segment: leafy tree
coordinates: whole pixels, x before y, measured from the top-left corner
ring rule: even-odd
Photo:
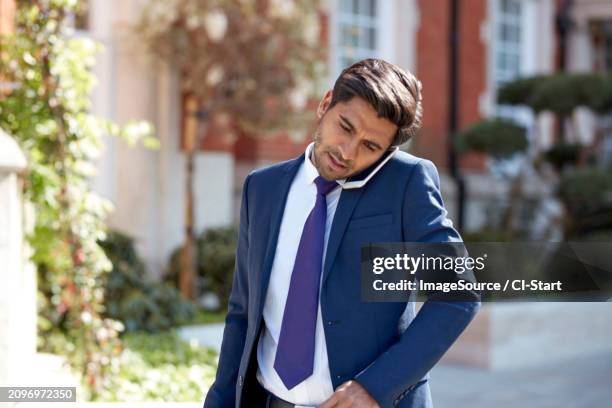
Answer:
[[[109,376],[116,368],[115,359],[122,349],[117,335],[122,329],[120,322],[103,317],[105,296],[102,277],[113,267],[97,241],[105,239],[105,217],[112,208],[111,203],[94,193],[88,184],[95,168],[93,161],[102,147],[104,134],[120,136],[131,144],[141,141],[154,148],[156,140],[150,136],[152,128],[146,123],[134,122],[122,127],[113,122],[90,115],[90,91],[96,80],[90,71],[95,61],[95,54],[102,47],[89,39],[72,37],[67,21],[77,11],[79,4],[74,0],[20,0],[17,4],[14,32],[0,36],[0,78],[13,84],[11,92],[0,96],[0,126],[16,138],[29,158],[29,171],[25,179],[26,198],[32,202],[36,213],[35,227],[28,239],[33,249],[33,260],[38,268],[40,301],[39,338],[42,349],[49,349],[48,339],[60,331],[68,340],[68,360],[81,372],[89,399],[94,399],[108,382]]]
[[[239,129],[259,135],[283,129],[299,129],[313,123],[313,110],[306,105],[316,90],[317,80],[323,77],[325,69],[324,55],[325,47],[321,45],[318,9],[318,0],[214,0],[210,1],[192,0],[153,0],[148,3],[136,28],[144,44],[158,57],[173,64],[179,73],[182,91],[188,95],[186,132],[184,140],[186,160],[185,241],[182,249],[179,285],[185,297],[193,298],[195,294],[195,269],[194,196],[193,192],[194,156],[200,145],[201,127],[194,123],[196,116],[201,123],[212,117],[229,118]]]
[[[542,83],[547,76],[542,75],[537,75],[530,77],[518,78],[512,81],[508,82],[501,86],[497,93],[497,100],[499,104],[516,105],[527,105],[535,87]]]
[[[522,105],[531,108],[535,114],[546,112],[555,113],[560,119],[562,124],[567,122],[573,126],[573,121],[567,121],[578,107],[583,107],[597,113],[604,113],[610,109],[612,98],[612,83],[610,78],[600,74],[590,73],[557,73],[549,75],[536,75],[531,77],[519,78],[503,85],[498,92],[498,101],[504,104],[516,106]],[[560,127],[559,142],[566,144],[564,128]]]
[[[525,129],[511,121],[503,119],[492,119],[475,123],[460,132],[454,140],[456,141],[455,149],[461,153],[471,150],[486,154],[499,159],[508,158],[517,153],[524,152],[528,146],[528,142]]]
[[[528,146],[528,141],[525,128],[507,119],[495,118],[474,123],[457,134],[454,147],[459,154],[469,151],[475,151],[487,155],[496,160],[508,159],[520,153],[526,153]],[[524,182],[524,175],[522,171],[511,180],[510,190],[508,195],[509,203],[502,215],[501,224],[501,230],[497,235],[505,240],[510,240],[515,236],[513,227],[519,203],[522,196],[522,186]],[[489,233],[483,233],[484,236],[494,236]]]
[[[522,150],[526,152],[526,159],[510,186],[507,211],[502,217],[503,236],[510,238],[514,235],[512,219],[518,205],[525,200],[522,189],[527,169],[533,169],[532,174],[542,176],[542,180],[553,176],[557,192],[563,203],[568,217],[563,223],[564,237],[569,238],[598,227],[607,228],[612,225],[609,200],[610,188],[610,169],[596,163],[598,146],[603,138],[603,129],[596,130],[593,144],[589,146],[565,140],[562,125],[554,143],[546,152],[528,148],[527,139],[521,133],[518,126],[500,119],[490,119],[471,125],[459,134],[455,148],[460,152],[471,150],[486,154],[493,158],[504,158]],[[497,101],[504,104],[529,107],[536,116],[544,111],[558,114],[562,124],[568,119],[572,119],[577,108],[586,108],[596,114],[606,114],[612,111],[612,76],[593,73],[563,73],[517,78],[505,84],[498,90]],[[544,171],[543,162],[552,163],[553,173]]]

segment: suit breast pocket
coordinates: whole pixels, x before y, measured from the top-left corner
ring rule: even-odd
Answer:
[[[381,227],[393,224],[393,213],[383,213],[385,214],[380,214],[357,218],[351,219],[348,225],[348,229],[356,229],[377,227]]]

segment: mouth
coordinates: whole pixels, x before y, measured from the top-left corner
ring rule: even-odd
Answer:
[[[348,169],[348,166],[343,164],[338,160],[330,153],[328,151],[330,167],[335,171],[344,171]]]

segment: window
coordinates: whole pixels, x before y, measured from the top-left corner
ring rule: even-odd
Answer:
[[[524,0],[492,0],[493,8],[492,58],[490,66],[492,77],[492,85],[495,96],[502,85],[523,75],[526,71],[525,45],[526,15],[526,6]],[[527,138],[532,141],[534,136],[533,130],[534,120],[533,114],[529,108],[523,107],[498,104],[495,98],[493,115],[497,117],[507,119],[525,127],[527,131]],[[516,176],[523,164],[524,156],[520,154],[507,159],[489,160],[489,167],[493,174],[503,177]]]
[[[496,0],[497,4],[494,39],[494,62],[493,69],[495,90],[505,83],[519,77],[522,71],[521,66],[522,60],[521,55],[523,35],[522,25],[523,15],[521,0]],[[516,108],[502,105],[497,105],[497,116],[506,117],[516,119]]]
[[[359,60],[373,56],[377,54],[380,32],[379,25],[380,7],[379,0],[338,0],[337,29],[337,46],[336,59],[335,63],[338,73],[346,67]]]
[[[592,46],[593,48],[593,69],[597,72],[604,72],[612,71],[612,21],[590,21],[589,26]]]

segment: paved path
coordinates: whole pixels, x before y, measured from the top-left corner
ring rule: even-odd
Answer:
[[[431,387],[435,408],[468,407],[472,408],[487,407],[503,408],[510,407],[551,408],[565,407],[578,408],[603,408],[612,407],[612,353],[581,358],[525,369],[501,370],[497,371],[440,365],[433,369],[431,375]]]
[[[437,365],[432,371],[430,384],[432,391],[435,408],[491,408],[527,407],[532,408],[556,408],[560,407],[583,408],[603,408],[612,407],[612,354],[605,354],[564,361],[522,369],[500,370],[496,371],[444,364]],[[195,339],[201,344],[211,346],[219,351],[223,329],[223,323],[204,327],[191,326],[181,331],[181,336],[186,339]]]
[[[605,354],[558,362],[531,368],[493,371],[489,370],[441,364],[432,369],[430,384],[435,408],[508,408],[512,407],[547,408],[569,407],[574,408],[603,408],[612,407],[612,354]],[[29,381],[19,384],[36,383],[44,373],[44,384],[49,385],[66,385],[74,381],[60,366],[58,357],[47,355],[37,355],[36,370],[28,370]],[[172,403],[154,402],[132,403],[54,403],[53,408],[162,408],[167,407],[190,408],[201,408],[201,401],[190,403]],[[220,346],[223,324],[201,327],[191,326],[180,331],[181,337],[218,349]],[[40,408],[41,404],[29,403],[14,404],[0,403],[0,408]],[[49,372],[55,373],[52,377]]]
[[[183,326],[177,330],[177,332],[181,338],[189,342],[193,341],[197,342],[200,346],[209,347],[215,349],[218,353],[220,350],[225,323],[213,323],[215,324],[197,325]]]

